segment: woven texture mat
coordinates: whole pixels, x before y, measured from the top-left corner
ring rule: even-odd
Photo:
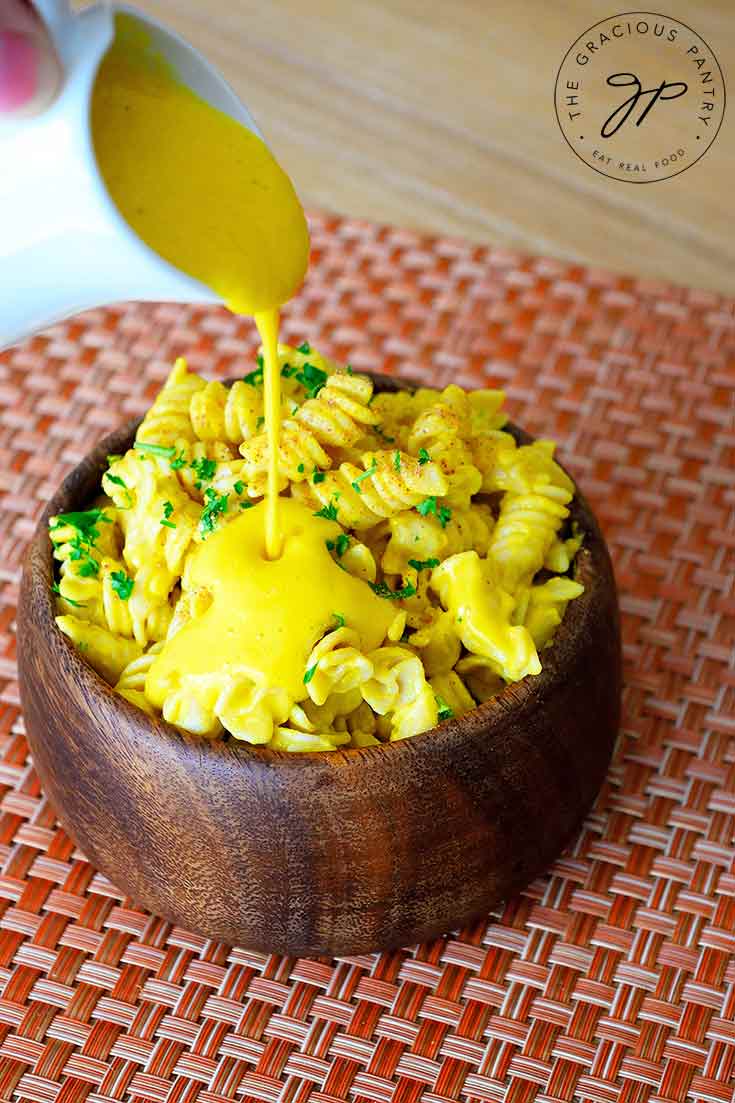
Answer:
[[[218,1103],[225,1101],[440,1103],[455,1099],[656,1103],[687,1099],[727,1103],[735,1096],[735,742],[734,597],[735,302],[701,293],[357,223],[313,219],[315,258],[306,289],[286,312],[285,339],[308,341],[349,362],[430,382],[505,385],[512,417],[533,432],[553,435],[600,517],[610,543],[621,593],[626,670],[623,730],[605,787],[579,836],[548,874],[482,923],[415,949],[331,962],[279,959],[204,941],[141,911],[85,861],[55,820],[27,757],[14,665],[14,607],[26,543],[44,501],[96,438],[147,406],[177,354],[208,375],[238,375],[256,347],[252,326],[217,309],[133,305],[90,313],[0,357],[1,538],[0,555],[0,1099],[66,1103],[130,1100]]]

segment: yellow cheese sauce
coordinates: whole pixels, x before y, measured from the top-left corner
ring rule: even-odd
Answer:
[[[152,691],[157,697],[178,671],[211,670],[237,661],[261,669],[275,685],[302,690],[303,663],[314,643],[333,621],[335,606],[365,631],[364,640],[379,644],[392,613],[367,587],[335,566],[325,547],[326,525],[305,507],[279,500],[280,371],[277,356],[279,307],[293,295],[302,282],[308,264],[309,242],[305,216],[291,182],[260,138],[182,85],[168,64],[150,48],[144,29],[129,16],[117,15],[115,40],[100,66],[93,94],[91,118],[95,152],[105,184],[119,211],[139,237],[166,260],[213,289],[233,312],[254,315],[263,346],[265,419],[269,442],[269,473],[265,503],[209,539],[192,567],[201,585],[209,587],[215,599],[207,615],[185,629],[166,646],[150,677]]]
[[[380,645],[395,614],[389,603],[374,595],[364,582],[344,571],[331,557],[324,541],[336,538],[342,530],[336,522],[314,517],[312,511],[297,501],[286,498],[280,503],[284,542],[282,556],[272,561],[265,559],[263,533],[265,502],[255,506],[205,541],[193,555],[187,571],[188,588],[207,591],[213,601],[204,614],[191,621],[170,639],[149,673],[145,691],[156,706],[162,708],[167,695],[178,690],[181,673],[204,674],[213,670],[236,674],[243,671],[261,672],[270,686],[284,688],[293,700],[304,697],[303,673],[313,645],[342,616],[370,650]]]
[[[129,16],[117,15],[115,41],[101,63],[92,97],[91,122],[95,153],[105,184],[119,211],[138,236],[167,261],[210,287],[236,313],[254,315],[279,307],[298,290],[307,269],[309,246],[306,219],[291,182],[260,138],[182,85],[164,59],[150,48],[144,28]]]
[[[301,285],[308,265],[309,243],[306,219],[291,182],[260,138],[236,121],[207,103],[182,83],[165,60],[151,48],[145,30],[132,17],[117,14],[115,40],[101,64],[93,91],[91,117],[94,150],[105,184],[118,209],[136,234],[166,260],[213,289],[233,312],[254,315],[262,339],[265,364],[266,423],[271,441],[266,521],[266,547],[269,558],[278,557],[283,543],[278,521],[278,462],[280,378],[277,362],[278,309]]]

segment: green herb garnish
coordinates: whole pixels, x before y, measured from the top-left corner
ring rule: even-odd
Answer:
[[[439,559],[435,558],[430,558],[426,560],[409,559],[408,564],[419,572],[424,570],[431,569],[439,565]]]
[[[322,483],[326,477],[326,473],[319,470],[315,467],[312,477],[312,483],[317,484]]]
[[[304,341],[301,345],[298,346],[297,351],[303,355],[307,355],[311,353],[311,348],[308,342]]]
[[[303,678],[303,684],[308,684],[312,679],[316,671],[318,663],[317,665],[316,663],[305,671]]]
[[[170,518],[174,511],[174,505],[169,501],[163,502],[163,519],[160,520],[160,524],[166,527],[173,529],[177,527],[175,523],[171,522]]]
[[[134,580],[129,577],[125,571],[121,571],[112,572],[110,576],[111,584],[113,590],[122,601],[126,601],[129,599],[134,587]]]
[[[431,459],[429,452],[424,448],[420,448],[418,454],[418,461],[420,465],[423,465],[430,461]]]
[[[281,376],[284,378],[289,378],[296,373],[296,368],[291,366],[291,365],[287,363],[282,366],[281,371]]]
[[[314,516],[323,518],[328,520],[335,521],[337,520],[337,508],[333,499],[329,504],[318,511],[314,512]]]
[[[236,494],[241,495],[243,494],[245,487],[243,481],[238,480],[233,484],[233,488]]]
[[[326,385],[328,377],[327,372],[307,362],[302,367],[299,371],[295,372],[295,378],[306,388],[306,398],[312,398],[316,397],[321,389]]]
[[[394,452],[393,464],[395,471],[400,471],[401,467],[401,455],[399,451]]]
[[[243,378],[243,382],[251,386],[255,386],[263,383],[264,369],[264,364],[262,356],[259,355],[256,360],[257,366],[254,370],[246,374]]]
[[[351,485],[357,493],[361,493],[361,489],[359,484],[369,477],[373,476],[376,472],[378,468],[377,462],[373,461],[372,465],[353,481]]]
[[[345,617],[341,614],[333,612],[333,616],[335,620],[337,627],[340,628],[344,627],[346,623]]]
[[[438,709],[438,721],[441,722],[454,716],[454,710],[445,702],[441,696],[435,694],[435,698]]]
[[[122,478],[113,474],[112,475],[109,471],[105,473],[105,478],[111,483],[119,486],[126,490],[127,490],[126,484]]]
[[[220,495],[212,488],[210,487],[205,490],[205,504],[201,514],[199,523],[200,531],[204,536],[214,531],[219,517],[227,511],[228,499],[229,495],[225,494]]]
[[[90,553],[89,546],[83,542],[81,538],[77,535],[70,543],[71,549],[70,556],[70,560],[80,564],[77,573],[82,577],[96,577],[99,572],[99,563]]]
[[[141,452],[166,458],[173,458],[175,454],[175,450],[174,446],[164,446],[160,444],[136,441],[133,448]]]
[[[213,460],[205,458],[199,458],[191,461],[189,465],[197,477],[198,481],[195,485],[197,489],[200,489],[202,481],[211,481],[216,472],[217,462]]]
[[[256,423],[256,429],[260,429],[265,423],[265,417],[261,415],[257,418]]]
[[[299,463],[298,467],[297,468],[298,473],[303,474],[305,471],[305,466],[303,463]]]
[[[384,442],[389,443],[395,443],[395,438],[385,433],[381,425],[373,426],[373,430],[377,436],[379,436]]]
[[[445,528],[452,515],[451,510],[447,507],[437,505],[437,501],[435,495],[427,498],[416,506],[417,511],[423,516],[435,515],[438,519],[442,528]]]
[[[367,583],[376,595],[391,600],[398,600],[413,597],[416,593],[416,589],[413,585],[408,584],[397,590],[391,590],[385,581],[377,583]]]
[[[50,531],[54,531],[62,527],[69,526],[77,530],[78,538],[93,547],[99,535],[99,531],[97,527],[98,522],[111,523],[111,519],[105,515],[101,509],[93,509],[85,511],[76,511],[57,515]]]
[[[239,502],[239,507],[241,510],[245,510],[253,508],[254,504],[252,501]]]
[[[335,540],[326,540],[326,546],[329,551],[336,551],[338,558],[341,558],[348,549],[350,545],[350,539],[348,535],[344,533],[340,533]]]
[[[170,466],[172,470],[178,470],[184,467],[187,461],[185,454],[183,449],[178,455],[170,461]]]

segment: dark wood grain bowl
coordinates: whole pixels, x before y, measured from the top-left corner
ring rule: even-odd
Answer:
[[[18,652],[21,692],[28,738],[40,778],[66,828],[95,865],[138,903],[178,924],[212,938],[263,951],[306,956],[356,954],[425,940],[474,920],[539,874],[557,857],[592,804],[604,777],[618,729],[621,677],[618,611],[611,561],[596,520],[581,494],[576,495],[571,514],[586,536],[575,567],[585,593],[569,605],[552,647],[542,652],[543,672],[516,684],[468,714],[411,739],[376,748],[293,755],[187,736],[163,721],[156,722],[119,696],[88,666],[54,623],[52,551],[46,525],[51,514],[84,508],[97,492],[108,454],[126,451],[137,427],[131,423],[101,441],[63,483],[40,519],[25,565],[18,614]],[[377,389],[397,389],[397,381],[376,377]]]

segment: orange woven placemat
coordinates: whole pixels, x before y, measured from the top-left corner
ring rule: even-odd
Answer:
[[[735,675],[734,524],[735,302],[720,297],[354,222],[313,218],[315,259],[305,291],[286,312],[285,338],[309,341],[356,366],[401,372],[418,381],[505,385],[513,418],[534,432],[554,436],[604,523],[621,589],[626,668],[624,720],[619,746],[603,792],[579,836],[546,877],[481,923],[415,949],[330,962],[281,959],[210,943],[145,914],[89,865],[57,824],[28,760],[14,668],[14,607],[26,543],[45,499],[95,439],[148,404],[176,354],[207,374],[238,375],[256,346],[252,326],[217,309],[132,305],[91,313],[0,356],[1,638],[0,812],[0,1099],[47,1103],[283,1101],[290,1103],[438,1103],[458,1099],[657,1103],[687,1099],[727,1103],[735,1094]]]

